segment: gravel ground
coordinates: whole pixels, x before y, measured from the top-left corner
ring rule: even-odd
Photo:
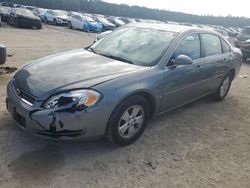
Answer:
[[[107,141],[56,143],[40,139],[31,135],[27,135],[15,125],[5,108],[6,84],[13,74],[0,75],[0,188],[21,187],[25,188],[48,187],[108,187],[184,187],[213,188],[217,187],[236,188],[250,188],[250,83],[250,63],[244,63],[239,76],[235,80],[228,96],[225,100],[219,103],[212,102],[208,97],[166,114],[155,120],[148,126],[144,134],[136,143],[124,148],[118,148],[111,145]],[[96,35],[66,29],[61,27],[46,26],[41,30],[17,29],[4,25],[0,30],[0,42],[7,46],[9,55],[6,66],[19,68],[25,63],[42,56],[69,49],[82,47],[90,45]],[[249,75],[246,79],[240,75]]]

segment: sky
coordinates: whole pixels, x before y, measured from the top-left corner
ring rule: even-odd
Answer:
[[[104,0],[104,1],[112,3],[121,4],[135,5],[148,7],[151,8],[155,8],[181,12],[194,14],[199,15],[203,15],[226,16],[230,15],[235,16],[240,16],[249,17],[250,19],[250,1],[248,0],[194,0]]]

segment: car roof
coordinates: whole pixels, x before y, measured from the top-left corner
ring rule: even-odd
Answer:
[[[217,34],[219,34],[211,29],[202,28],[198,28],[190,26],[182,25],[166,24],[150,23],[146,23],[140,22],[142,23],[131,23],[126,25],[131,26],[146,28],[152,28],[154,29],[167,31],[172,32],[179,33],[191,31],[196,32],[207,32]]]

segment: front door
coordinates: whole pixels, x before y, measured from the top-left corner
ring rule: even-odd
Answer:
[[[186,103],[203,95],[205,91],[202,88],[203,75],[202,68],[203,63],[201,57],[201,45],[200,38],[199,34],[193,34],[184,38],[178,46],[173,55],[170,61],[165,69],[164,76],[164,90],[162,98],[162,102],[161,111],[165,111]],[[182,65],[176,66],[174,63],[174,59],[179,55],[186,55],[193,59],[193,64],[189,65]]]

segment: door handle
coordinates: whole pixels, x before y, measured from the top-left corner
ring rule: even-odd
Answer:
[[[202,65],[197,65],[196,67],[197,69],[201,69],[202,67]]]

